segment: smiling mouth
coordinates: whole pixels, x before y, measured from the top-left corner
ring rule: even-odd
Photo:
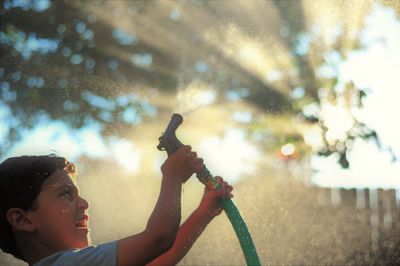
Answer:
[[[89,231],[88,222],[89,218],[90,217],[87,216],[83,217],[83,219],[79,220],[75,223],[76,229],[81,230],[85,230]]]

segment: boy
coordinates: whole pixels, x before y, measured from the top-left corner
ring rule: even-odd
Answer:
[[[188,145],[180,149],[165,161],[161,168],[163,176],[160,193],[155,207],[143,232],[118,240],[91,247],[89,231],[88,202],[79,196],[79,191],[76,182],[76,175],[75,166],[61,157],[47,156],[25,156],[7,159],[0,166],[0,248],[31,265],[143,265],[148,263],[152,265],[174,265],[185,255],[204,228],[213,218],[221,212],[217,198],[230,197],[232,188],[218,178],[224,188],[220,191],[206,191],[199,207],[180,228],[181,189],[182,185],[193,173],[198,172],[204,167],[202,159],[198,158]]]

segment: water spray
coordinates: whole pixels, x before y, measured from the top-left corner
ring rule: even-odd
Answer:
[[[253,265],[258,266],[260,263],[258,255],[249,231],[238,209],[232,200],[228,198],[229,199],[221,199],[221,205],[233,227],[243,252],[247,265]],[[177,138],[175,133],[177,129],[183,121],[183,117],[177,113],[173,114],[169,123],[165,131],[159,139],[159,144],[157,147],[159,150],[166,151],[169,157],[184,145]],[[207,168],[205,166],[202,171],[196,175],[200,182],[210,188],[218,190],[221,189],[221,186]]]

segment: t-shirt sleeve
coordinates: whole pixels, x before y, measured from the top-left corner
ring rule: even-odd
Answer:
[[[70,266],[74,265],[89,266],[116,266],[117,248],[117,242],[113,241],[95,246],[91,246],[81,249],[77,249],[60,252],[54,254],[50,256],[45,258],[34,264],[34,266],[54,265],[55,266]]]

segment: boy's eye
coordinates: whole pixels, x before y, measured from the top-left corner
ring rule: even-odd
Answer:
[[[62,191],[60,195],[60,196],[64,196],[71,197],[72,195],[72,191],[69,189],[65,189],[67,190]]]

